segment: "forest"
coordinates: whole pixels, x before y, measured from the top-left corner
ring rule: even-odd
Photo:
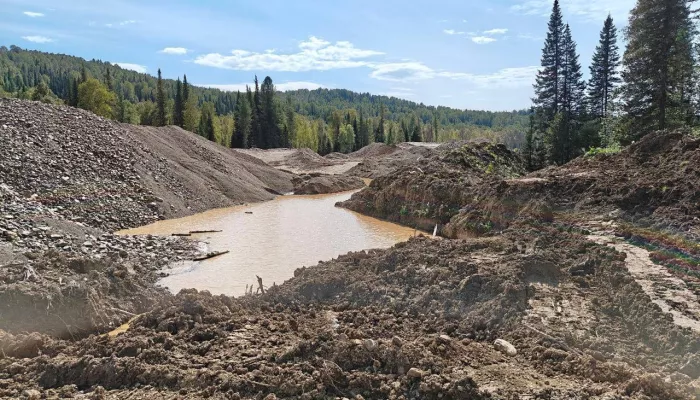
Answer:
[[[612,17],[608,16],[603,23],[598,44],[590,64],[590,76],[588,82],[584,81],[576,43],[569,25],[565,23],[559,0],[554,0],[539,70],[534,87],[535,91],[523,153],[530,169],[537,169],[550,164],[563,164],[583,154],[612,153],[656,130],[687,128],[692,129],[697,126],[700,101],[698,86],[698,47],[695,21],[698,11],[692,9],[693,0],[638,0],[630,14],[628,24],[623,32],[627,46],[621,57],[617,43],[618,33]]]
[[[460,110],[440,106],[435,107],[387,96],[380,96],[340,89],[324,89],[277,92],[271,78],[267,77],[261,82],[254,76],[248,93],[235,93],[190,85],[185,74],[182,80],[162,79],[160,69],[157,76],[135,72],[100,60],[88,61],[78,57],[27,50],[13,46],[0,48],[0,95],[69,105],[86,109],[104,117],[127,123],[157,126],[177,125],[227,146],[242,147],[307,147],[322,154],[334,151],[349,152],[375,141],[390,143],[413,141],[485,140],[503,142],[516,149],[524,145],[529,119],[527,110],[503,112]]]

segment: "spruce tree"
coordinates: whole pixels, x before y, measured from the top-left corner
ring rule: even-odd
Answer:
[[[260,88],[261,103],[261,111],[262,117],[260,126],[264,138],[263,143],[263,148],[277,148],[283,145],[287,146],[287,143],[282,143],[282,136],[278,121],[278,117],[275,105],[274,97],[275,93],[274,85],[272,79],[267,75]]]
[[[114,85],[112,77],[110,72],[110,68],[108,66],[105,71],[105,83],[109,91],[114,91]]]
[[[183,94],[182,86],[179,76],[176,82],[176,90],[174,103],[173,120],[174,124],[182,128],[184,125],[184,118],[183,113],[184,109]]]
[[[636,140],[653,130],[672,128],[684,125],[692,116],[691,100],[695,63],[693,48],[696,31],[690,17],[689,0],[638,0],[636,6],[632,9],[625,34],[628,45],[623,57],[623,95],[625,99],[624,109],[628,126],[626,141]]]
[[[576,43],[572,37],[568,23],[565,27],[563,38],[563,50],[562,79],[561,84],[560,111],[564,119],[564,122],[561,140],[562,148],[557,150],[561,151],[558,158],[551,161],[562,164],[577,156],[577,151],[580,146],[588,147],[580,142],[580,138],[579,133],[584,121],[585,115],[585,84],[578,55],[576,49]]]
[[[83,64],[81,67],[81,76],[79,84],[84,83],[88,80],[89,76],[85,65]]]
[[[421,124],[420,120],[416,115],[411,136],[411,141],[414,142],[422,142],[421,128]]]
[[[601,30],[599,43],[594,54],[590,68],[590,78],[588,88],[588,98],[589,112],[592,117],[598,119],[606,118],[609,113],[609,106],[615,85],[620,82],[618,70],[620,63],[619,49],[617,45],[617,30],[610,15],[608,15]]]
[[[165,104],[166,100],[165,93],[163,85],[162,77],[160,67],[158,71],[156,101],[157,99],[156,110],[156,117],[154,122],[156,126],[165,126],[167,122],[166,117]]]
[[[251,124],[251,120],[250,105],[248,99],[241,96],[239,91],[237,95],[235,117],[234,133],[232,137],[232,147],[239,148],[248,148],[249,146],[248,142],[250,134]],[[251,92],[246,86],[247,93]]]
[[[548,32],[546,37],[541,60],[541,68],[536,77],[534,102],[536,107],[541,108],[543,112],[545,125],[552,121],[555,115],[559,110],[560,106],[559,102],[561,95],[561,89],[560,85],[561,77],[561,72],[564,61],[564,53],[563,42],[565,26],[564,25],[559,1],[555,0],[548,25]]]
[[[265,148],[265,139],[263,138],[262,125],[262,111],[260,95],[260,90],[257,76],[255,76],[254,84],[255,83],[254,93],[248,92],[251,104],[252,124],[251,129],[250,144],[252,147]]]
[[[73,107],[78,107],[79,97],[78,91],[78,87],[79,83],[77,78],[72,78],[70,82],[68,105],[72,106]]]
[[[380,117],[377,128],[375,132],[375,136],[374,141],[378,143],[383,143],[386,141],[385,132],[385,114],[386,110],[384,104],[381,104],[380,113]]]
[[[183,109],[184,111],[184,105],[185,103],[186,105],[189,100],[189,83],[188,85],[186,74],[185,74],[183,78],[182,98]]]
[[[529,126],[528,130],[526,133],[524,149],[523,150],[527,170],[534,171],[534,163],[535,141],[535,122],[534,107],[530,109]]]
[[[437,112],[436,110],[434,113],[433,111],[432,121],[433,141],[435,142],[439,142],[439,124]]]

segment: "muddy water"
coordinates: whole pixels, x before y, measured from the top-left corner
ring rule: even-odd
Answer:
[[[168,235],[196,230],[219,230],[223,232],[193,235],[194,239],[206,242],[209,251],[219,251],[230,250],[230,253],[206,261],[182,264],[166,271],[171,274],[159,282],[175,293],[184,288],[195,288],[199,290],[208,290],[214,294],[240,295],[245,292],[246,285],[256,284],[256,275],[262,277],[265,285],[279,284],[292,277],[296,268],[315,265],[321,260],[329,260],[347,252],[375,248],[387,248],[414,235],[415,230],[368,217],[334,206],[336,202],[347,200],[353,192],[339,194],[308,196],[282,196],[272,201],[244,206],[214,210],[179,219],[162,221],[135,229],[119,232],[121,234],[141,234]]]

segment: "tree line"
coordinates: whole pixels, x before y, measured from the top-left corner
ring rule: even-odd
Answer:
[[[697,78],[697,49],[694,43],[697,33],[692,20],[690,5],[693,0],[639,0],[631,12],[628,25],[624,32],[627,46],[621,58],[617,42],[617,29],[610,14],[604,21],[599,40],[590,65],[590,79],[585,83],[570,25],[564,23],[559,1],[555,0],[550,17],[539,70],[534,87],[535,91],[524,148],[524,155],[530,169],[536,169],[549,164],[563,164],[591,149],[602,147],[614,149],[632,142],[655,130],[672,129],[694,126],[697,122],[698,101]]]
[[[352,151],[363,145],[377,141],[392,143],[411,140],[442,141],[457,139],[480,139],[504,142],[514,148],[522,147],[527,129],[528,111],[497,112],[453,109],[446,107],[433,107],[396,98],[359,93],[341,89],[324,89],[277,92],[271,79],[264,79],[261,84],[253,82],[248,91],[235,93],[190,85],[185,75],[182,80],[163,79],[159,70],[157,77],[128,70],[97,60],[86,61],[77,57],[24,50],[16,46],[0,47],[0,96],[10,96],[66,104],[87,109],[105,117],[128,123],[156,126],[176,125],[228,146],[269,148],[282,146],[308,147],[321,153],[333,151]]]

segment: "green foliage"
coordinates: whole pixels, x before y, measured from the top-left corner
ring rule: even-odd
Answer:
[[[94,78],[88,78],[85,82],[81,83],[78,88],[78,106],[83,109],[87,110],[106,118],[114,118],[113,108],[116,104],[117,99],[114,93],[109,91],[107,87]]]
[[[588,87],[588,101],[590,109],[590,115],[594,118],[601,119],[610,116],[610,105],[615,85],[620,83],[620,79],[618,69],[620,65],[620,60],[619,49],[617,45],[617,30],[610,15],[608,15],[601,30],[599,43],[594,54],[590,68],[590,72],[591,76]]]
[[[339,152],[346,153],[352,152],[355,140],[355,135],[353,127],[351,124],[345,124],[340,127],[339,142],[339,146],[335,150]]]
[[[622,138],[625,143],[635,140],[656,129],[672,129],[689,124],[694,113],[692,102],[695,81],[696,53],[693,44],[697,34],[695,26],[690,15],[689,0],[639,0],[631,13],[628,27],[626,31],[627,47],[623,57],[623,92],[625,99],[624,111],[627,115],[626,133]]]
[[[167,123],[165,106],[166,102],[166,97],[163,85],[163,82],[160,67],[158,70],[157,86],[156,97],[156,109],[155,126],[165,126]]]
[[[620,152],[622,147],[618,144],[607,147],[594,147],[589,149],[585,154],[586,157],[593,157],[602,154],[616,154]]]

